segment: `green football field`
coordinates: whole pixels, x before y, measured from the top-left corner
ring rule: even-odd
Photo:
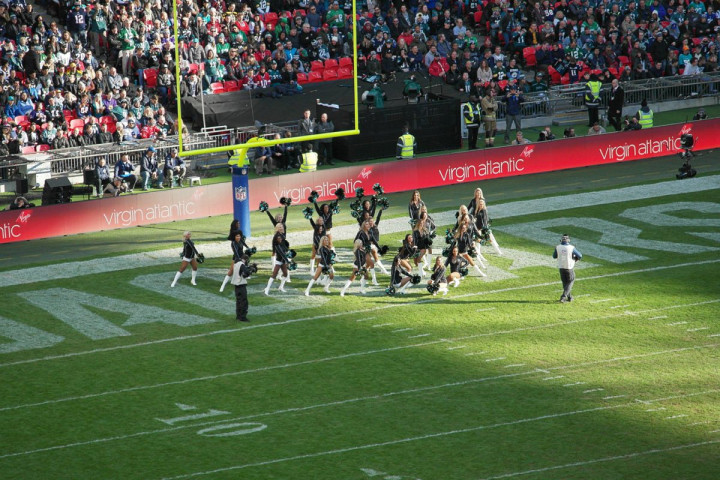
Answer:
[[[717,479],[720,465],[720,173],[716,157],[708,154],[696,160],[702,174],[693,180],[672,180],[678,159],[665,159],[482,182],[502,256],[485,247],[487,278],[473,272],[446,296],[432,296],[419,284],[401,296],[385,296],[388,276],[378,275],[381,285],[360,296],[357,282],[343,299],[338,290],[349,274],[352,222],[346,204],[337,221],[338,276],[328,295],[316,286],[309,298],[302,295],[308,280],[309,249],[296,241],[299,267],[283,295],[274,284],[271,297],[262,296],[270,261],[266,250],[255,255],[261,271],[250,281],[250,324],[235,323],[233,289],[217,292],[230,260],[225,238],[229,216],[2,246],[0,336],[0,479],[295,479],[474,480],[494,478],[559,479]],[[585,258],[578,264],[573,303],[558,304],[561,286],[551,253],[561,234],[568,232]],[[458,203],[470,199],[475,183],[422,192],[439,223],[436,254]],[[199,249],[208,255],[193,288],[187,271],[175,289],[168,288],[177,267],[181,231],[192,228]],[[395,194],[381,223],[382,241],[395,250],[408,226],[404,211],[409,194]],[[253,212],[253,236],[260,247],[271,230],[268,220]],[[290,209],[290,232],[308,231],[299,207]]]

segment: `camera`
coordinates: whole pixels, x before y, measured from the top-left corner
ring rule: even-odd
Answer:
[[[682,134],[680,138],[681,147],[683,150],[679,155],[684,161],[683,165],[678,170],[678,174],[676,174],[676,179],[680,180],[693,177],[697,175],[697,171],[691,166],[690,161],[694,156],[692,149],[694,145],[694,139],[692,134]]]

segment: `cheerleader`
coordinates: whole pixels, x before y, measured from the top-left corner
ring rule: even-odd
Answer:
[[[480,251],[479,247],[479,240],[481,237],[480,231],[477,230],[474,217],[469,213],[468,209],[465,205],[461,205],[456,215],[457,219],[455,226],[452,231],[454,235],[462,224],[467,224],[469,232],[470,231],[473,242],[478,242],[473,244],[477,246],[476,250],[476,260],[482,269],[486,268],[484,261],[487,261]]]
[[[191,239],[191,232],[187,231],[183,233],[183,241],[182,260],[180,268],[178,272],[176,272],[174,279],[171,284],[171,288],[175,286],[180,277],[190,263],[192,269],[191,276],[191,284],[195,286],[196,285],[196,279],[198,264],[197,258],[203,258],[201,254],[199,254],[195,247],[194,243]]]
[[[320,240],[318,254],[320,258],[314,277],[310,279],[309,283],[305,291],[305,296],[310,296],[310,290],[321,274],[325,274],[329,276],[329,280],[325,283],[324,292],[330,293],[329,289],[334,277],[334,268],[333,268],[335,253],[331,250],[328,236],[323,236]]]
[[[470,251],[473,247],[474,240],[470,222],[468,216],[464,216],[461,222],[455,233],[455,242],[460,255],[466,259],[470,265],[474,267],[478,274],[483,277],[486,277],[486,274],[480,270],[479,266],[475,264],[470,254]]]
[[[380,248],[370,231],[371,223],[369,220],[363,223],[361,228],[356,235],[354,241],[360,240],[366,249],[366,252],[371,250],[373,245],[378,249]],[[372,284],[376,286],[379,285],[376,278],[375,265],[372,255],[366,255],[366,269],[370,272],[372,280]]]
[[[421,208],[419,218],[426,222],[426,228],[429,232],[429,236],[431,240],[435,238],[436,234],[436,225],[434,221],[427,211],[427,208],[424,204]],[[428,258],[431,258],[432,254],[432,240],[426,247],[426,253],[423,259],[423,263],[425,267],[429,267],[429,262]]]
[[[417,267],[422,278],[424,275],[424,269],[430,267],[426,262],[426,255],[428,247],[432,244],[431,233],[427,226],[427,220],[424,218],[419,218],[414,225],[412,236],[414,245],[416,246],[419,253],[414,259],[414,262]]]
[[[275,226],[275,233],[272,240],[272,245],[273,271],[264,290],[265,296],[269,295],[270,288],[273,282],[278,277],[278,272],[282,271],[283,275],[278,290],[285,292],[284,288],[284,284],[288,281],[289,273],[288,267],[290,263],[290,256],[289,245],[286,239],[283,224],[279,222]]]
[[[377,205],[377,200],[375,196],[372,196],[367,199],[362,201],[357,219],[360,226],[368,219],[370,219],[374,217]]]
[[[432,274],[428,282],[428,290],[435,296],[438,292],[442,292],[444,297],[448,292],[448,283],[446,273],[447,270],[445,264],[442,260],[442,257],[438,256],[435,261]]]
[[[409,271],[412,271],[412,267],[409,262],[411,258],[415,260],[417,266],[417,259],[419,256],[419,250],[415,243],[413,234],[407,234],[403,240],[403,244],[400,248],[397,256],[398,256],[403,268]]]
[[[417,189],[412,194],[408,209],[410,220],[417,220],[419,217],[419,213],[422,207],[426,205],[424,203],[421,199],[420,193]]]
[[[315,221],[311,218],[308,219],[313,229],[313,239],[311,255],[310,266],[310,271],[311,273],[315,271],[315,261],[318,251],[320,247],[320,242],[322,238],[328,236],[327,231],[326,225],[323,217],[321,216]]]
[[[232,263],[223,281],[219,291],[223,292],[226,285],[232,278],[233,272],[234,264],[240,261],[244,256],[244,248],[249,249],[249,248],[245,242],[245,237],[240,229],[233,230],[231,223],[231,230],[229,238],[231,241]]]
[[[380,239],[380,234],[378,226],[383,210],[382,208],[378,213],[377,220],[373,220],[371,216],[368,220],[370,226],[369,233],[370,233],[374,241],[371,245],[371,251],[369,252],[373,258],[374,264],[381,269],[382,274],[389,275],[388,271],[380,259],[380,255],[384,255],[387,250],[386,246],[381,247],[379,252],[376,245],[379,245]]]
[[[366,252],[362,240],[356,239],[353,246],[354,261],[353,264],[353,272],[341,290],[340,296],[344,296],[347,290],[358,275],[360,275],[360,293],[365,295],[366,291],[365,287],[366,285]]]
[[[475,217],[475,226],[482,236],[487,236],[497,255],[501,256],[502,254],[498,243],[497,243],[493,234],[489,227],[489,218],[485,201],[482,190],[480,188],[476,188],[473,197],[467,206],[469,213]],[[478,248],[478,254],[480,251]]]
[[[468,263],[466,259],[461,256],[457,244],[453,244],[450,251],[450,255],[446,258],[445,265],[446,273],[449,266],[450,272],[446,278],[446,283],[450,284],[452,283],[455,288],[459,286],[461,280],[467,272],[467,267]]]
[[[412,273],[403,267],[403,261],[398,253],[394,258],[390,273],[391,281],[391,287],[400,294],[406,294],[405,290],[412,284]]]
[[[284,201],[285,197],[282,197],[280,201],[284,207],[283,214],[276,214],[274,217],[267,208],[264,211],[268,216],[277,234],[277,226],[280,225],[282,226],[282,233],[284,240],[286,235],[287,229],[286,223],[288,210],[288,202]],[[289,275],[289,271],[283,270],[284,274],[284,278],[286,282],[291,283]],[[273,253],[271,259],[273,265],[275,265],[275,254],[273,249]],[[265,202],[261,202],[261,210],[263,203]],[[286,246],[288,241],[285,241]],[[264,205],[267,207],[267,204]]]
[[[316,197],[312,197],[314,206],[316,211],[318,215],[323,221],[326,232],[330,242],[331,247],[334,251],[334,247],[332,241],[331,231],[333,224],[333,216],[335,208],[337,208],[337,201],[333,202],[330,204],[325,203],[319,206],[317,205]],[[312,272],[312,265],[311,270]]]

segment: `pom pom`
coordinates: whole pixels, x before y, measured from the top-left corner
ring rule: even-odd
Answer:
[[[352,210],[351,212],[351,216],[354,218],[359,218],[360,214],[357,210]]]
[[[387,245],[383,245],[379,250],[379,252],[381,256],[384,255],[388,252],[389,248]]]
[[[179,254],[179,255],[181,259],[184,258],[184,253],[182,250]]]
[[[288,199],[285,197],[281,197],[279,200],[280,204],[284,206],[288,204],[286,203]]]
[[[447,247],[445,247],[442,251],[442,255],[446,257],[449,257],[451,253],[452,249],[451,245]]]
[[[461,275],[462,276],[464,277],[468,275],[468,269],[465,265],[464,267],[460,267],[458,270]]]
[[[359,210],[361,205],[360,204],[360,200],[356,200],[351,203],[350,203],[349,207],[353,210]]]
[[[409,223],[413,229],[415,227],[417,223],[417,219],[411,219],[410,218]]]
[[[436,238],[437,235],[435,231],[433,230],[430,234],[430,238],[432,239]]]
[[[288,252],[287,257],[290,259],[295,258],[297,254],[297,253],[294,249],[290,249]]]
[[[427,285],[427,291],[431,294],[433,294],[439,290],[439,286],[433,283]]]
[[[378,205],[383,210],[387,210],[385,209],[389,208],[389,200],[385,197],[383,197],[379,199],[377,203]]]
[[[265,212],[268,210],[269,206],[267,202],[263,201],[261,201],[259,207],[259,211],[261,212]]]
[[[250,256],[254,255],[255,254],[257,250],[256,247],[252,247],[250,248],[245,250],[245,255]]]
[[[356,191],[356,198],[361,199],[364,195],[364,189],[362,188],[358,188]]]
[[[477,253],[474,247],[471,246],[468,250],[468,255],[471,257],[476,257],[477,255]]]
[[[286,197],[286,206],[291,206],[292,200],[289,196],[287,199]]]
[[[385,290],[386,295],[390,296],[394,296],[395,294],[395,289],[392,285]]]
[[[336,262],[336,253],[334,252],[332,252],[330,256],[330,264],[335,264]]]
[[[384,191],[382,187],[379,183],[376,183],[372,188],[376,193],[377,195],[381,195],[385,192]]]
[[[321,271],[322,271],[322,274],[327,275],[329,275],[330,271],[331,270],[327,267],[323,267]]]
[[[332,206],[332,213],[335,214],[339,214],[340,212],[340,208],[336,201]]]
[[[199,253],[196,258],[198,263],[204,263],[205,259],[205,258],[204,254],[200,253]]]
[[[309,198],[308,196],[308,201],[311,203],[315,203],[319,195],[317,191],[313,190],[314,191],[311,191]]]
[[[339,188],[335,191],[335,195],[338,201],[340,201],[344,200],[345,196],[345,192],[343,188]]]
[[[411,283],[414,285],[419,284],[421,280],[421,276],[419,275],[413,275],[411,278]]]
[[[302,212],[303,214],[306,219],[311,219],[313,215],[313,211],[312,207],[309,207],[309,206],[302,210]]]
[[[288,270],[293,271],[297,269],[297,264],[293,261],[291,261],[288,265]]]
[[[371,251],[372,246],[371,243],[368,243],[363,246],[363,247],[367,254],[368,252],[368,255]]]

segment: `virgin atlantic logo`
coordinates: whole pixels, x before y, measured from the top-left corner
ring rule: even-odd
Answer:
[[[31,217],[31,213],[29,210],[25,210],[20,213],[20,214],[17,219],[17,222],[23,224],[27,223],[27,220]]]
[[[363,170],[359,173],[359,177],[360,177],[365,180],[369,178],[369,177],[372,173],[372,169],[367,168],[363,168]]]
[[[528,159],[533,152],[535,147],[531,146],[526,146],[522,152],[521,152],[520,156],[522,156]]]
[[[687,124],[683,126],[680,132],[680,135],[687,134],[691,132],[692,130],[692,126],[691,124]]]

